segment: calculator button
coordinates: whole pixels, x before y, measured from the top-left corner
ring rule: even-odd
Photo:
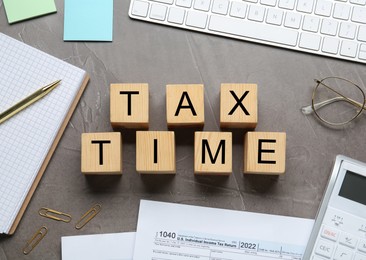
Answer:
[[[358,250],[362,252],[366,253],[366,241],[365,240],[361,240],[358,245]]]
[[[357,253],[354,259],[355,260],[366,260],[366,256],[364,255],[359,254]]]
[[[336,251],[333,259],[336,260],[351,260],[353,255],[352,251],[346,248],[347,247],[338,246],[337,250]]]
[[[315,253],[322,256],[329,258],[332,256],[334,249],[334,245],[330,243],[323,240],[319,240],[317,243],[315,250]]]
[[[340,236],[340,238],[339,243],[346,246],[353,248],[355,248],[357,243],[357,238],[351,235],[346,233],[342,233]]]
[[[322,230],[321,236],[324,238],[334,241],[335,241],[339,238],[338,237],[339,234],[337,230],[330,228],[326,226],[324,226]]]
[[[311,259],[314,260],[324,260],[324,258],[316,256],[315,256]]]

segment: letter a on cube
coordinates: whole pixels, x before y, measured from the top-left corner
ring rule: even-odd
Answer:
[[[286,133],[276,132],[247,132],[245,136],[244,147],[244,173],[255,174],[266,174],[277,175],[285,173],[286,146]]]
[[[174,132],[170,131],[136,131],[136,171],[140,173],[149,174],[161,173],[163,174],[172,173],[176,173],[175,156],[175,137]]]
[[[226,132],[195,132],[194,147],[194,170],[195,174],[200,175],[230,175],[232,171],[232,133]]]
[[[204,123],[204,86],[201,84],[177,84],[173,85],[166,85],[166,99],[167,121],[168,127],[203,127]]]
[[[111,124],[113,128],[134,128],[147,129],[149,124],[149,93],[148,84],[110,84],[110,118]]]
[[[257,88],[257,84],[221,84],[220,101],[220,126],[223,128],[236,128],[251,129],[255,129],[258,121]]]
[[[122,174],[122,138],[120,133],[111,132],[111,133],[82,133],[81,152],[81,172],[84,174]]]

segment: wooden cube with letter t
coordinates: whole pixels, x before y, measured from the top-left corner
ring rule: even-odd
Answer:
[[[113,128],[148,128],[149,122],[149,91],[148,84],[110,84],[110,118],[111,124]]]
[[[245,136],[244,151],[244,173],[257,174],[268,174],[277,175],[285,173],[286,146],[286,133],[276,132],[247,132]]]
[[[176,169],[175,162],[175,137],[174,132],[170,131],[136,131],[136,171],[140,173],[164,173],[162,174],[171,173],[175,173]]]
[[[223,128],[236,128],[253,129],[256,127],[258,120],[257,84],[221,84],[220,99],[220,126]]]
[[[232,171],[232,133],[226,132],[195,132],[194,145],[194,170],[195,174],[202,175],[230,175]]]
[[[111,133],[82,133],[81,162],[81,172],[85,174],[122,174],[122,138],[120,133],[111,132]]]
[[[167,121],[168,127],[186,126],[189,127],[203,127],[204,123],[204,86],[201,84],[178,84],[174,85],[166,85],[166,99]]]

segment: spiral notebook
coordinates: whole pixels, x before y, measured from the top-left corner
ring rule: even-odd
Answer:
[[[62,80],[61,84],[49,94],[26,109],[20,112],[0,125],[0,233],[13,234],[37,186],[79,100],[88,81],[89,77],[85,71],[5,35],[0,32],[0,111],[3,111],[43,86],[58,79]]]

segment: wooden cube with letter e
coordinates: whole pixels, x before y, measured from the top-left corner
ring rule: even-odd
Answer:
[[[255,174],[268,174],[277,175],[285,173],[286,148],[286,133],[278,132],[247,132],[245,136],[244,145],[244,173]]]
[[[151,174],[160,173],[164,174],[176,172],[175,157],[175,137],[174,132],[170,131],[136,131],[136,171],[140,173]]]
[[[148,128],[149,124],[149,91],[148,84],[110,84],[110,118],[111,124],[113,128],[140,128],[144,129]]]
[[[112,132],[108,133],[82,133],[81,152],[81,172],[86,175],[91,174],[122,174],[122,140],[121,133]]]
[[[232,133],[228,132],[195,132],[194,145],[194,170],[195,174],[202,175],[230,175],[232,171]]]
[[[221,84],[220,99],[220,126],[223,128],[236,128],[253,129],[256,127],[258,120],[257,84]]]
[[[201,84],[177,84],[173,85],[166,85],[166,103],[167,121],[168,127],[186,126],[189,127],[203,127],[204,123],[204,86]]]

